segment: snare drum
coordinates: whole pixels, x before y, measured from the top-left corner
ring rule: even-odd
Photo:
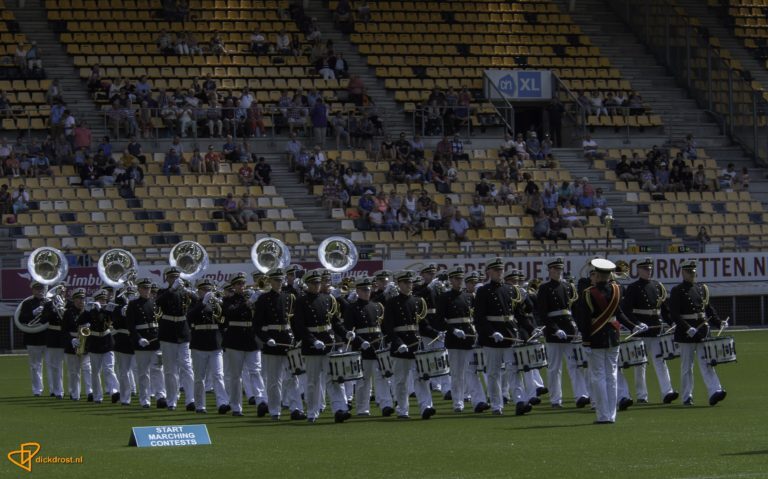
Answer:
[[[631,340],[620,343],[619,348],[619,366],[622,368],[627,368],[642,365],[648,362],[645,346],[642,340]]]
[[[674,341],[674,334],[666,334],[658,338],[659,340],[660,352],[656,353],[656,357],[660,357],[665,360],[669,360],[681,357],[680,356],[680,351],[679,344]]]
[[[300,347],[294,347],[288,349],[287,353],[288,365],[289,370],[292,374],[297,376],[306,373],[306,367],[304,359]]]
[[[575,341],[570,343],[571,349],[569,355],[570,358],[574,360],[578,368],[588,368],[588,363],[587,356],[584,351],[582,341]]]
[[[523,372],[527,372],[533,369],[539,369],[547,366],[547,357],[545,344],[539,342],[512,347],[517,365],[517,370]]]
[[[701,358],[713,367],[721,363],[736,362],[736,351],[734,337],[719,337],[704,339],[701,344]]]
[[[333,382],[342,383],[346,381],[352,381],[362,379],[363,375],[361,352],[351,352],[332,354],[328,355],[329,366],[329,370],[328,374]]]
[[[424,380],[449,374],[450,370],[447,351],[444,347],[440,349],[425,351],[420,351],[415,353],[416,368],[418,377]]]
[[[376,355],[379,367],[381,373],[384,378],[390,378],[393,374],[393,369],[390,351],[387,347],[376,351]]]
[[[473,350],[473,358],[470,364],[475,366],[475,372],[486,372],[486,365],[484,351],[482,347],[474,347]]]

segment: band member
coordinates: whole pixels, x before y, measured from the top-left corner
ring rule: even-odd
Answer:
[[[303,289],[301,286],[301,279],[304,274],[303,268],[297,264],[290,264],[284,271],[285,276],[284,281],[284,285],[282,286],[282,290],[287,293],[292,294],[297,298],[303,294]]]
[[[351,344],[353,351],[361,351],[364,377],[357,382],[356,393],[356,408],[358,416],[370,416],[370,399],[373,381],[375,381],[376,400],[382,411],[382,416],[389,417],[394,413],[392,396],[390,386],[386,378],[381,373],[373,345],[381,341],[381,322],[384,316],[384,306],[380,303],[371,301],[372,279],[367,277],[362,277],[355,282],[357,300],[349,305],[344,312],[344,325],[347,330],[355,330],[356,336]]]
[[[129,406],[131,399],[132,388],[137,385],[135,376],[132,374],[135,367],[134,341],[128,328],[128,320],[126,316],[129,302],[135,299],[138,295],[137,290],[131,287],[126,289],[125,293],[116,299],[111,316],[113,327],[114,352],[117,366],[117,375],[119,386],[119,391],[116,398],[125,406]],[[113,394],[113,402],[115,402],[115,394]]]
[[[85,311],[85,289],[79,288],[72,293],[72,302],[65,312],[62,322],[62,330],[65,336],[63,343],[69,378],[68,382],[70,399],[77,401],[80,397],[81,387],[80,383],[81,375],[90,375],[90,359],[86,351],[81,355],[76,354],[81,344],[80,329],[91,326],[81,320],[81,316]],[[86,369],[85,364],[87,360],[88,368]],[[89,394],[91,400],[93,394]]]
[[[469,273],[465,276],[464,283],[466,292],[471,295],[474,301],[474,299],[478,285],[481,284],[480,274],[474,270],[473,272]]]
[[[426,301],[428,309],[428,314],[426,319],[436,332],[438,331],[437,324],[436,310],[437,298],[439,294],[443,292],[442,282],[437,277],[437,268],[435,264],[431,263],[420,270],[420,277],[422,284],[418,286],[414,285],[414,296],[421,297]],[[432,388],[436,391],[444,393],[444,400],[452,400],[451,387],[451,375],[446,375],[431,379]],[[434,337],[424,336],[424,350],[429,350],[444,349],[445,346],[443,341]],[[446,278],[443,273],[440,278]]]
[[[34,333],[30,333],[24,332],[24,341],[28,354],[31,382],[33,395],[37,397],[41,396],[43,392],[43,359],[46,354],[47,332],[43,328],[40,332]],[[32,296],[26,299],[21,303],[19,315],[19,321],[24,324],[30,324],[42,322],[45,305],[45,287],[37,281],[33,281],[30,286],[32,290]],[[52,396],[53,396],[51,379],[49,375],[48,381]]]
[[[521,339],[527,340],[533,337],[536,332],[536,322],[534,314],[537,310],[536,301],[536,293],[527,288],[521,287],[526,279],[523,272],[519,270],[512,270],[512,274],[508,281],[505,277],[507,284],[518,289],[523,300],[515,306],[515,315],[521,328]],[[547,394],[548,390],[545,386],[542,378],[539,369],[533,369],[523,373],[524,385],[524,398],[528,398],[528,402],[533,405],[540,404],[539,396]]]
[[[159,361],[160,354],[159,331],[159,321],[163,312],[156,306],[152,295],[152,282],[147,278],[142,278],[137,281],[137,285],[139,297],[129,302],[125,316],[125,325],[131,338],[136,361],[136,377],[139,402],[143,408],[150,408],[151,393],[155,392],[157,408],[162,409],[167,407],[165,384],[161,375],[156,380],[152,374],[152,370]],[[159,366],[161,374],[163,371],[162,366]]]
[[[194,403],[196,407],[195,412],[206,414],[206,398],[205,383],[206,377],[210,377],[215,395],[219,414],[226,414],[230,409],[227,393],[224,384],[222,340],[221,328],[223,320],[221,307],[214,295],[212,282],[208,279],[202,279],[197,282],[198,300],[190,307],[187,313],[187,319],[191,327],[190,344],[194,375]]]
[[[451,389],[454,412],[461,413],[464,407],[464,398],[468,396],[472,399],[475,413],[481,413],[491,408],[486,401],[486,396],[472,363],[474,358],[473,346],[477,338],[477,334],[473,322],[473,299],[472,295],[462,290],[464,279],[464,269],[459,266],[448,271],[448,279],[452,288],[437,297],[437,328],[446,331],[445,343],[449,358],[451,381]]]
[[[52,301],[45,303],[41,312],[41,322],[48,324],[46,331],[46,360],[51,394],[58,399],[63,399],[63,377],[64,347],[65,341],[69,343],[70,339],[68,334],[64,335],[62,328],[65,309],[61,309],[55,306]],[[66,292],[61,291],[62,299]]]
[[[305,393],[308,421],[313,424],[319,416],[323,399],[321,392],[321,382],[325,383],[325,388],[330,396],[335,422],[343,422],[351,417],[344,392],[340,384],[331,381],[326,373],[327,366],[326,355],[330,353],[335,343],[334,331],[348,340],[354,339],[356,333],[345,331],[339,320],[338,311],[338,304],[332,296],[320,293],[322,270],[313,270],[306,273],[305,278],[307,289],[306,294],[296,300],[296,309],[293,326],[297,337],[302,343],[302,351],[306,364],[307,385]]]
[[[504,262],[501,258],[495,258],[486,262],[486,272],[489,282],[478,289],[475,301],[475,323],[478,333],[478,342],[483,348],[487,370],[487,384],[492,414],[503,415],[502,374],[502,363],[506,363],[508,369],[514,369],[514,372],[508,372],[512,399],[516,404],[515,415],[523,415],[531,410],[531,406],[523,399],[522,376],[516,370],[516,363],[512,347],[518,336],[518,326],[513,314],[514,304],[522,300],[517,291],[513,292],[501,282]]]
[[[406,270],[396,273],[395,278],[399,291],[398,295],[388,300],[385,305],[385,313],[382,329],[385,335],[385,339],[389,342],[393,366],[393,382],[395,399],[397,403],[396,410],[399,419],[409,419],[409,392],[407,387],[410,375],[415,375],[415,358],[414,353],[417,349],[421,335],[434,337],[445,336],[433,329],[426,319],[428,308],[423,298],[418,298],[412,295],[412,288],[415,277],[415,272]],[[420,409],[422,419],[430,419],[436,412],[433,406],[428,380],[415,378],[413,382],[416,396]]]
[[[612,273],[615,269],[615,264],[607,260],[596,259],[591,261],[595,269],[596,284],[585,289],[574,306],[574,313],[583,341],[583,347],[588,357],[591,386],[598,424],[612,424],[616,421],[617,401],[618,348],[620,323],[632,329],[636,326],[628,320],[620,308],[621,288],[616,282],[609,282]]]
[[[550,395],[550,401],[553,408],[562,408],[562,363],[565,358],[577,407],[582,408],[590,403],[587,382],[586,372],[577,366],[576,358],[569,354],[570,348],[569,344],[576,336],[577,331],[570,307],[578,298],[577,290],[573,285],[562,281],[564,265],[563,259],[558,257],[548,263],[549,281],[540,285],[537,296],[539,317],[545,326],[545,334],[548,362],[548,387]]]
[[[260,293],[253,291],[247,297],[244,291],[246,279],[245,273],[237,273],[231,280],[233,294],[222,303],[225,330],[223,343],[224,349],[225,383],[233,416],[242,416],[242,395],[244,378],[249,385],[247,389],[253,392],[254,401],[257,405],[257,417],[264,417],[268,411],[267,399],[262,374],[262,357],[256,341],[253,324],[253,305]]]
[[[392,274],[389,270],[380,270],[374,273],[374,277],[373,290],[371,294],[371,301],[372,301],[384,304],[388,298],[397,294],[397,289],[395,284],[391,282]]]
[[[164,372],[168,409],[175,411],[180,394],[179,389],[180,384],[184,389],[187,411],[196,411],[193,394],[194,384],[192,362],[190,352],[190,330],[186,315],[190,305],[194,299],[184,288],[179,269],[175,267],[167,267],[164,272],[164,276],[167,287],[158,291],[155,303],[162,311],[162,316],[159,322],[159,336]]]
[[[700,357],[699,344],[709,335],[710,325],[716,328],[727,327],[727,320],[723,322],[709,302],[709,290],[705,284],[696,283],[696,260],[691,260],[681,265],[683,282],[671,290],[669,302],[670,318],[676,323],[675,340],[680,345],[681,369],[681,391],[684,405],[693,407],[693,390],[694,384],[693,367],[694,357],[698,356],[699,368],[709,394],[709,405],[713,406],[725,399],[727,393],[722,387],[714,368]]]
[[[111,312],[106,310],[108,291],[101,289],[94,295],[94,301],[86,306],[86,310],[80,317],[80,321],[89,325],[90,333],[87,339],[86,347],[91,363],[91,380],[94,397],[94,402],[98,404],[102,403],[104,393],[100,373],[103,373],[104,381],[110,395],[117,392],[118,383],[114,368],[114,356],[113,351],[114,343],[111,328]]]
[[[653,271],[653,258],[646,258],[636,264],[639,279],[627,287],[622,298],[621,309],[632,321],[640,326],[647,325],[648,330],[636,335],[644,341],[646,349],[655,369],[664,404],[669,404],[680,396],[677,392],[673,390],[668,369],[662,353],[660,337],[663,331],[664,324],[661,319],[667,315],[668,306],[665,301],[667,295],[664,286],[659,282],[651,279]],[[635,386],[639,403],[648,403],[648,393],[646,385],[646,364],[634,367]],[[629,398],[628,388],[625,380],[619,378],[619,390],[620,406],[622,397]]]
[[[255,313],[254,318],[256,335],[264,344],[262,358],[268,408],[272,420],[279,421],[283,399],[282,393],[285,384],[290,397],[285,397],[291,411],[291,420],[302,420],[307,418],[303,411],[299,391],[298,379],[288,371],[287,349],[293,342],[294,338],[290,323],[291,318],[294,312],[296,296],[282,288],[286,276],[283,270],[279,268],[273,268],[266,273],[271,287],[269,291],[259,296],[255,304]]]

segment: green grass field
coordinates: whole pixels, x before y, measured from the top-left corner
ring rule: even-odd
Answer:
[[[434,397],[439,414],[428,421],[374,417],[335,424],[328,413],[316,425],[285,420],[279,423],[257,418],[252,405],[243,418],[213,414],[202,416],[180,410],[172,411],[80,402],[31,397],[26,356],[0,357],[0,446],[3,450],[0,477],[78,477],[82,478],[165,477],[213,478],[246,477],[488,478],[495,477],[585,478],[768,478],[768,384],[765,378],[768,331],[735,332],[739,362],[718,367],[719,378],[729,393],[725,402],[709,408],[703,382],[696,372],[695,407],[661,406],[652,367],[647,371],[652,404],[634,407],[620,414],[615,426],[593,426],[594,412],[574,409],[572,401],[561,411],[550,410],[547,399],[529,415],[515,418],[513,409],[504,417],[466,413],[458,416],[451,411],[450,402]],[[207,423],[213,446],[138,449],[127,446],[131,426],[188,424]],[[31,474],[10,463],[4,455],[30,440],[41,444],[40,456],[83,456],[83,465],[33,464]],[[674,387],[679,385],[679,359],[671,363]]]

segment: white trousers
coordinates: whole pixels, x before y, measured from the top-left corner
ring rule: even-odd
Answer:
[[[578,368],[575,358],[570,355],[571,345],[566,343],[547,343],[546,346],[548,361],[548,386],[551,404],[561,404],[563,399],[562,386],[562,366],[563,360],[565,360],[571,381],[574,398],[588,397],[589,393],[587,387],[587,372],[582,368]]]
[[[322,385],[330,397],[332,412],[348,410],[345,393],[339,384],[331,381],[327,373],[328,363],[327,356],[304,356],[306,364],[306,370],[307,384],[305,394],[305,398],[307,405],[307,415],[308,419],[318,418],[324,402]]]
[[[523,400],[523,388],[522,375],[517,370],[514,354],[512,348],[500,348],[482,347],[485,357],[487,373],[487,386],[491,409],[494,411],[503,411],[502,375],[507,375],[511,399],[514,404]],[[506,364],[506,370],[501,369],[502,362]]]
[[[123,404],[130,404],[132,389],[132,365],[134,362],[134,355],[120,352],[116,352],[117,377],[119,382],[120,402]]]
[[[355,405],[357,414],[363,414],[370,413],[370,399],[373,386],[375,382],[376,401],[381,408],[393,406],[392,394],[389,382],[382,375],[377,360],[362,359],[363,373],[363,378],[357,381],[355,391],[356,398]],[[351,386],[348,391],[352,389]]]
[[[166,397],[165,384],[163,380],[163,368],[159,361],[160,355],[159,351],[135,351],[137,375],[137,388],[140,406],[150,405],[150,398],[153,392],[157,399]],[[153,372],[155,367],[159,367],[160,373],[159,375]]]
[[[534,369],[523,373],[524,389],[524,398],[530,399],[535,398],[537,397],[536,389],[544,387],[544,383],[540,373],[539,369]]]
[[[593,395],[592,400],[595,405],[597,420],[615,422],[616,418],[617,404],[617,379],[618,347],[610,348],[593,348],[589,357],[589,370],[592,386],[591,390]]]
[[[194,379],[193,370],[189,346],[189,342],[181,343],[173,343],[161,341],[160,346],[162,353],[163,366],[168,406],[175,407],[180,397],[179,386],[184,388],[186,404],[193,402]]]
[[[90,395],[92,391],[91,374],[91,366],[89,353],[79,357],[75,354],[65,354],[68,372],[68,385],[70,397],[79,401],[81,389],[80,381],[81,375],[85,385],[86,393]]]
[[[262,367],[261,351],[244,351],[229,349],[224,352],[225,383],[230,406],[232,407],[233,412],[242,412],[242,401],[244,384],[249,385],[244,388],[253,392],[257,404],[266,400],[265,390],[261,373]]]
[[[414,359],[391,358],[393,369],[393,375],[394,397],[397,403],[396,409],[398,416],[409,416],[409,378],[413,378],[413,386],[421,413],[427,408],[432,407],[432,399],[429,387],[429,382],[416,377],[416,368]]]
[[[662,399],[668,394],[673,392],[671,381],[667,363],[662,356],[661,343],[661,338],[651,337],[648,338],[643,338],[650,361],[653,363],[659,385]],[[645,388],[645,382],[643,382],[643,388]]]
[[[266,388],[267,403],[269,408],[269,414],[272,416],[280,416],[282,403],[285,402],[291,411],[298,410],[303,410],[300,395],[298,391],[298,378],[288,371],[288,361],[286,356],[268,354],[264,354],[262,357],[264,379]],[[286,392],[284,401],[283,400],[283,395],[284,390]]]
[[[487,401],[486,396],[475,370],[475,364],[470,364],[474,358],[474,351],[471,349],[447,349],[450,367],[451,386],[452,400],[454,409],[464,409],[464,397],[471,396],[474,405]]]
[[[192,350],[191,352],[194,375],[194,402],[197,410],[206,410],[206,394],[205,379],[211,370],[211,374],[212,386],[215,394],[217,406],[218,407],[228,404],[227,392],[224,384],[223,361],[223,352],[220,350],[208,351]]]
[[[43,361],[47,348],[43,345],[28,345],[27,348],[30,372],[32,389],[33,395],[41,395],[43,392]],[[49,390],[50,388],[50,377],[49,379]]]
[[[722,389],[719,379],[714,368],[703,359],[703,348],[700,348],[700,343],[679,343],[680,348],[681,368],[681,393],[683,401],[693,397],[694,380],[693,369],[694,358],[698,356],[698,362],[700,371],[708,392],[708,397]]]
[[[114,356],[112,351],[105,353],[89,353],[91,360],[91,379],[94,395],[94,401],[99,402],[103,400],[104,393],[100,373],[103,373],[105,383],[107,390],[107,394],[118,391],[118,381],[114,369]]]
[[[50,383],[50,389],[53,394],[57,396],[63,396],[63,374],[64,352],[63,348],[46,348],[46,362],[48,370],[48,375]]]

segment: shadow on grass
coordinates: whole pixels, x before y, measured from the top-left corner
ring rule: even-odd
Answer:
[[[768,455],[768,449],[766,450],[762,450],[748,451],[733,453],[726,453],[720,455],[724,456],[743,456],[764,455]]]

